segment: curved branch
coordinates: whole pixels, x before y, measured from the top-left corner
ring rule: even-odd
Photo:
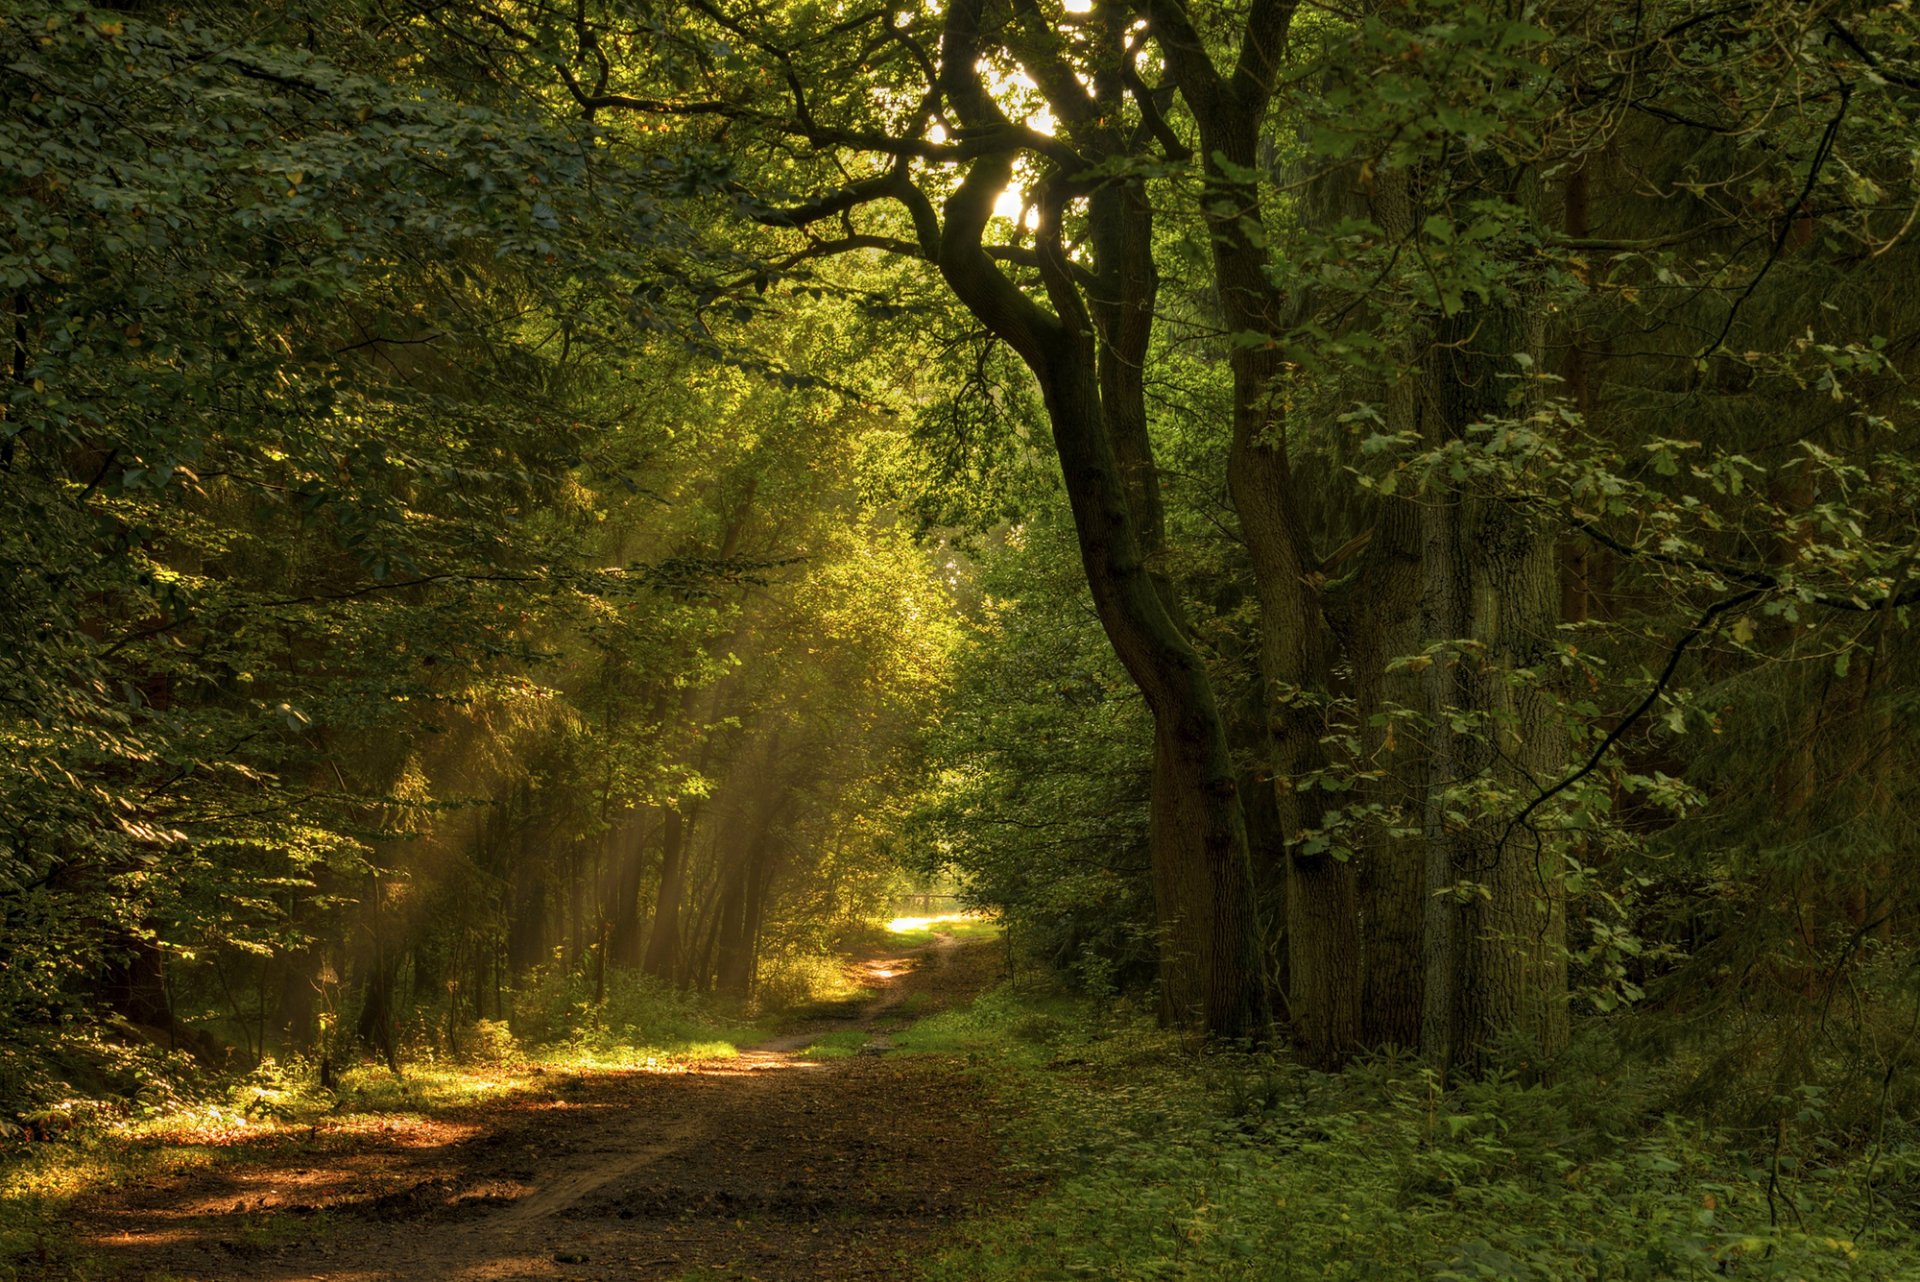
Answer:
[[[1764,595],[1766,588],[1753,588],[1722,600],[1710,606],[1671,649],[1665,666],[1644,698],[1609,732],[1583,765],[1558,783],[1542,791],[1511,820],[1502,834],[1496,849],[1503,849],[1515,831],[1549,800],[1577,783],[1595,770],[1606,754],[1644,714],[1652,708],[1671,680],[1688,648],[1714,625],[1719,616]]]

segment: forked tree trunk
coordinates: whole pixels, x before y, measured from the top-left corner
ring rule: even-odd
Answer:
[[[1268,1026],[1261,948],[1234,764],[1208,672],[1155,581],[1112,432],[1126,423],[1110,421],[1103,402],[1095,321],[1065,258],[1058,220],[1064,194],[1049,191],[1042,201],[1040,262],[1052,313],[1030,300],[996,268],[981,244],[994,202],[1012,179],[1012,155],[1005,152],[976,160],[946,204],[944,227],[923,195],[904,182],[895,189],[912,213],[922,241],[961,303],[1020,355],[1041,387],[1075,524],[1082,563],[1098,617],[1118,657],[1141,691],[1155,724],[1150,852],[1161,940],[1162,1017],[1226,1037],[1263,1036]],[[941,53],[943,87],[955,112],[968,127],[987,129],[1006,125],[979,72],[982,7],[978,0],[960,0],[949,9]],[[1111,185],[1091,191],[1089,202],[1104,204],[1120,197]],[[1119,285],[1137,296],[1141,284]]]

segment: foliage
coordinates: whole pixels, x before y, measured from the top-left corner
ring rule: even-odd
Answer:
[[[979,600],[957,661],[951,707],[929,746],[941,773],[932,779],[905,835],[911,856],[927,873],[958,872],[969,896],[1006,914],[1022,945],[1043,961],[1094,981],[1138,984],[1150,975],[1154,946],[1145,933],[1147,718],[1086,610],[1070,543],[1056,516],[1042,508],[1029,523],[1001,532],[981,550],[978,565]]]
[[[845,479],[859,456],[900,459],[893,397],[846,304],[799,294],[781,325],[753,328],[754,308],[701,313],[703,293],[739,261],[686,202],[715,188],[712,156],[620,139],[475,61],[425,14],[383,29],[350,1],[249,16],[219,5],[154,16],[54,0],[8,9],[0,180],[12,237],[0,248],[10,352],[0,472],[9,514],[0,534],[6,672],[0,716],[0,1104],[16,1109],[135,1088],[118,1064],[127,1040],[183,1047],[216,1069],[302,1049],[331,1064],[359,1053],[461,1054],[462,1035],[557,987],[619,1004],[661,886],[651,855],[669,809],[692,829],[687,911],[711,922],[731,856],[699,811],[731,821],[771,797],[750,949],[799,965],[884,897],[892,874],[864,814],[886,811],[944,667],[946,592],[880,496]],[[710,934],[668,954],[671,972],[704,988],[716,966]],[[801,770],[754,775],[782,739]],[[557,942],[564,962],[529,980]]]
[[[1916,712],[1915,208],[1919,29],[1904,4],[1189,4],[1176,0],[963,0],[900,11],[753,3],[97,5],[31,0],[0,12],[0,500],[0,1112],[10,1133],[88,1132],[211,1102],[248,1065],[291,1064],[258,1098],[279,1110],[373,1057],[466,1081],[546,1052],[597,1065],[733,1037],[730,1016],[835,991],[838,951],[914,875],[960,886],[1026,952],[1111,1004],[1102,1016],[1006,993],[903,1034],[904,1048],[967,1053],[1027,1106],[1053,1193],[949,1264],[968,1275],[1586,1277],[1898,1275],[1914,1165]],[[1169,1017],[1257,1035],[1276,1017],[1317,1074],[1275,1052],[1178,1049],[1130,1022],[1147,999]]]
[[[978,1223],[930,1272],[936,1279],[1041,1277],[1502,1280],[1719,1278],[1903,1278],[1917,1263],[1902,1211],[1917,1136],[1903,1127],[1876,1164],[1826,1145],[1818,1092],[1796,1092],[1790,1123],[1780,1130],[1716,1135],[1658,1107],[1658,1078],[1606,1069],[1604,1050],[1553,1086],[1526,1086],[1499,1074],[1449,1090],[1409,1061],[1385,1058],[1330,1076],[1272,1057],[1218,1049],[1202,1058],[1131,1017],[1002,988],[965,1010],[930,1017],[896,1040],[904,1048],[963,1056],[1018,1115],[1014,1156],[1048,1181],[1033,1203]]]

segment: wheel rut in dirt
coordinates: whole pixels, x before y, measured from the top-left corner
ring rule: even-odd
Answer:
[[[824,1034],[853,1027],[881,1044],[908,999],[934,1009],[970,995],[991,975],[992,949],[942,940],[925,948],[864,962],[878,991],[872,1000],[735,1056],[674,1069],[560,1075],[550,1089],[376,1133],[330,1140],[325,1151],[275,1155],[101,1199],[82,1213],[99,1264],[110,1278],[151,1282],[412,1282],[513,1282],[520,1279],[889,1279],[906,1277],[948,1238],[952,1223],[1016,1193],[1016,1182],[998,1167],[990,1107],[972,1080],[938,1060],[877,1054],[813,1060],[799,1052]]]

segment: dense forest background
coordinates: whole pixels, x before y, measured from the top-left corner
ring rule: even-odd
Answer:
[[[918,4],[481,0],[92,5],[19,0],[0,11],[0,307],[8,332],[0,443],[0,1105],[22,1133],[163,1096],[193,1074],[452,1054],[499,1028],[540,1040],[651,991],[773,1006],[812,994],[843,942],[910,888],[951,887],[1004,921],[1018,956],[1174,1029],[1332,1070],[1407,1057],[1447,1086],[1642,1081],[1636,1107],[1743,1136],[1777,1185],[1783,1153],[1845,1171],[1861,1229],[1911,1206],[1920,1169],[1916,690],[1920,25],[1904,3],[963,0]]]

